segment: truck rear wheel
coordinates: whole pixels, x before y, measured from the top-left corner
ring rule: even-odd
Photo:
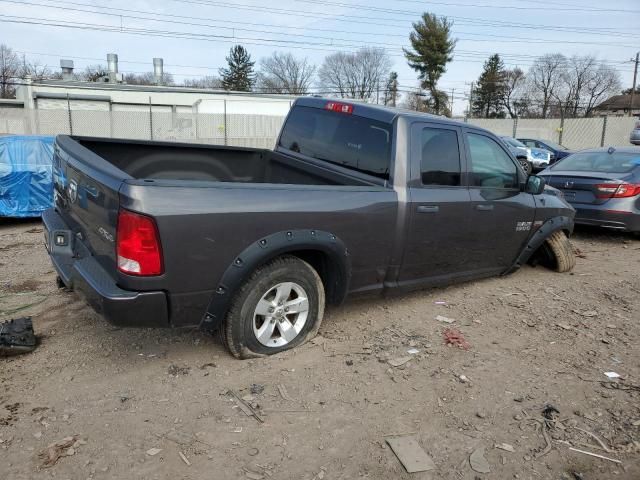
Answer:
[[[242,359],[274,354],[298,346],[315,336],[321,323],[324,312],[325,296],[323,284],[317,272],[305,261],[293,256],[284,256],[274,260],[257,269],[236,293],[221,330],[223,341],[232,355]]]
[[[574,268],[576,261],[572,245],[563,231],[556,231],[549,236],[541,247],[541,252],[540,263],[545,266],[561,273],[568,272]]]

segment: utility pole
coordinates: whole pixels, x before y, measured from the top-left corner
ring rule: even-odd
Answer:
[[[634,103],[634,100],[636,85],[637,78],[638,68],[640,57],[640,52],[637,52],[636,55],[635,60],[635,64],[633,82],[630,99],[629,112],[629,116],[633,116],[632,112]]]
[[[469,97],[469,101],[468,118],[471,118],[472,116],[472,110],[473,96],[474,86],[474,82],[471,82],[470,89]]]
[[[451,90],[451,94],[450,107],[451,117],[453,117],[453,113],[454,97],[455,88],[452,88]]]

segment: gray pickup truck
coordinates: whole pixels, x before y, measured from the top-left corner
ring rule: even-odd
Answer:
[[[161,327],[196,326],[219,333],[232,354],[241,358],[275,353],[301,344],[317,333],[326,304],[339,304],[349,295],[436,286],[512,272],[526,262],[539,262],[559,271],[571,270],[575,261],[567,236],[573,232],[574,211],[557,190],[547,187],[541,177],[527,177],[501,140],[483,129],[439,117],[370,105],[307,97],[296,100],[285,122],[274,150],[61,136],[56,139],[54,161],[55,206],[43,215],[46,246],[59,276],[58,284],[78,291],[111,322],[120,326]]]

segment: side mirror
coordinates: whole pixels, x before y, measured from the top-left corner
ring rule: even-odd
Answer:
[[[525,188],[525,192],[530,194],[537,195],[543,193],[544,189],[546,185],[546,181],[541,177],[534,175],[528,177]]]

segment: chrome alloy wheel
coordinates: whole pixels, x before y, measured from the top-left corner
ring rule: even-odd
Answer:
[[[309,306],[308,295],[301,286],[293,282],[284,282],[271,287],[259,300],[253,315],[253,329],[256,339],[263,345],[269,347],[281,347],[287,345],[297,337],[306,324],[309,312]]]

